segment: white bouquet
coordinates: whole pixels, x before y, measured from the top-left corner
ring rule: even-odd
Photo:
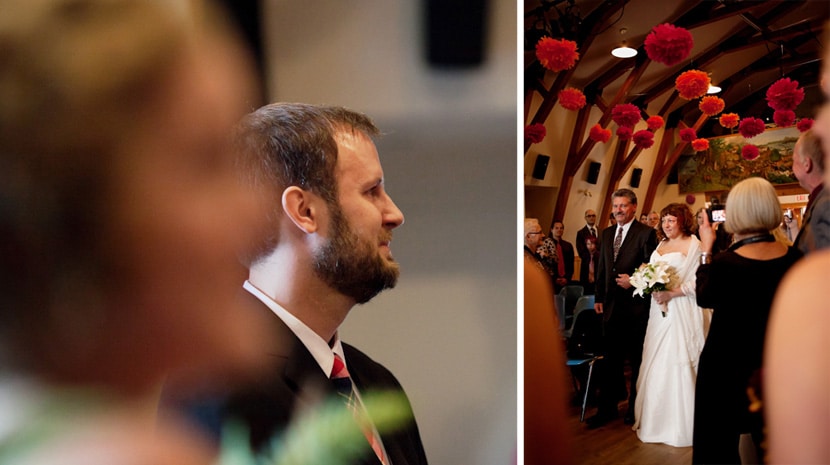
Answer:
[[[631,275],[629,282],[635,288],[633,295],[645,296],[657,291],[664,291],[675,287],[677,278],[676,270],[666,262],[661,261],[657,261],[653,263],[644,263]],[[665,308],[662,312],[664,318],[666,315]]]

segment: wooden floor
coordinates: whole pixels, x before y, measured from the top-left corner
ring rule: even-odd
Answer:
[[[663,444],[647,444],[640,441],[629,425],[623,424],[622,415],[627,410],[627,402],[620,402],[620,418],[594,430],[589,430],[585,423],[580,423],[579,418],[581,408],[575,406],[571,408],[569,423],[572,432],[573,444],[572,451],[575,465],[601,465],[605,464],[624,465],[660,465],[691,464],[692,452],[692,447],[674,447]],[[589,406],[586,412],[586,420],[597,411],[594,407]]]

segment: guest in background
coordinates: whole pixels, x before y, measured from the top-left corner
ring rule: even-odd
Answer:
[[[648,225],[648,214],[644,213],[640,215],[639,221],[644,224]]]
[[[4,301],[0,319],[0,417],[0,463],[41,465],[142,464],[213,464],[212,449],[164,411],[156,418],[156,391],[166,374],[186,371],[209,377],[223,374],[234,380],[253,375],[268,362],[260,353],[266,338],[258,323],[236,304],[241,254],[264,233],[263,191],[242,187],[227,148],[230,129],[255,97],[251,63],[241,46],[216,24],[205,23],[213,16],[206,9],[193,16],[188,9],[142,0],[1,0],[0,5],[0,183],[0,288]]]
[[[707,325],[703,318],[709,316],[697,306],[695,293],[696,277],[700,253],[699,240],[691,233],[695,221],[690,209],[685,204],[673,203],[661,210],[661,225],[657,232],[660,242],[649,263],[665,262],[671,266],[675,274],[668,290],[651,292],[652,303],[643,348],[643,358],[637,385],[637,396],[634,409],[635,423],[633,427],[641,441],[649,443],[663,443],[677,447],[687,447],[692,445],[694,392],[698,362],[705,338],[704,329]]]
[[[595,294],[597,270],[599,260],[600,252],[598,248],[598,240],[596,237],[588,236],[585,239],[585,245],[587,252],[585,258],[581,261],[580,270],[580,283],[583,287],[585,295],[591,295]]]
[[[558,220],[553,223],[551,232],[552,236],[553,246],[557,256],[556,265],[554,269],[554,286],[555,292],[559,292],[562,288],[570,283],[574,274],[575,258],[573,245],[562,239],[564,232],[564,224]]]
[[[793,244],[796,238],[799,233],[800,229],[797,223],[793,218],[792,212],[788,211],[783,214],[783,221],[779,229],[784,239],[791,245]]]
[[[596,224],[597,216],[596,212],[590,209],[585,211],[584,217],[586,222],[586,225],[579,229],[576,234],[576,247],[577,253],[583,263],[587,256],[587,251],[585,239],[590,236],[598,239],[599,230]]]
[[[796,235],[788,235],[794,242],[795,246],[805,254],[815,250],[830,247],[830,193],[824,189],[824,178],[825,155],[821,146],[821,140],[813,129],[803,132],[796,143],[793,156],[793,172],[802,187],[810,193],[809,198],[802,221],[801,231],[796,230]],[[784,218],[784,224],[789,227],[794,222],[791,215]]]
[[[735,242],[728,250],[712,256],[712,247],[716,240],[714,228],[706,216],[700,229],[701,241],[700,265],[697,271],[697,302],[699,306],[714,309],[711,326],[700,358],[695,396],[693,454],[693,463],[707,464],[740,463],[739,442],[741,433],[751,433],[757,448],[762,442],[763,421],[759,414],[750,414],[747,390],[750,379],[761,366],[767,322],[775,291],[784,274],[802,256],[798,250],[776,241],[772,234],[782,221],[782,213],[775,189],[763,178],[753,177],[741,181],[732,188],[726,203],[726,229],[734,235]]]
[[[612,194],[612,209],[618,227],[604,229],[602,233],[599,264],[597,272],[595,299],[595,313],[602,314],[605,324],[605,342],[607,349],[603,366],[598,373],[599,403],[596,415],[588,419],[588,428],[597,428],[618,417],[618,401],[626,395],[626,385],[624,369],[626,358],[630,361],[632,372],[628,397],[629,406],[624,418],[626,424],[634,424],[633,410],[637,393],[636,386],[643,349],[643,341],[647,325],[650,301],[633,295],[633,290],[629,280],[632,273],[642,264],[648,261],[657,245],[656,230],[636,221],[637,198],[635,193],[628,189],[619,189]]]
[[[653,211],[648,214],[647,221],[647,225],[655,229],[658,229],[661,221],[660,216],[656,211]]]
[[[552,265],[555,261],[555,250],[551,249],[551,253],[554,259],[550,261],[549,257],[542,257],[537,250],[542,246],[544,237],[541,226],[537,218],[525,218],[524,223],[524,255],[529,258],[533,259],[533,263],[547,274],[552,280],[553,276]]]

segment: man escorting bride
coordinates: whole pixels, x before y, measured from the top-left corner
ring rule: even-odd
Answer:
[[[692,445],[695,388],[698,362],[705,338],[704,328],[708,326],[709,311],[703,311],[697,306],[695,293],[696,275],[700,253],[700,242],[692,233],[694,218],[690,209],[685,204],[673,203],[664,208],[660,215],[660,226],[657,231],[660,242],[650,259],[650,263],[665,262],[673,269],[674,275],[668,290],[651,292],[652,302],[644,343],[642,363],[637,384],[638,395],[634,404],[635,423],[633,427],[641,441],[649,443],[665,443],[672,446],[683,447]]]

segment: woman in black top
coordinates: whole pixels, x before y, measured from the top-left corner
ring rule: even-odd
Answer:
[[[711,325],[700,359],[696,390],[694,421],[693,464],[741,464],[738,450],[740,433],[752,433],[757,448],[761,443],[763,423],[760,413],[750,414],[747,390],[750,379],[761,366],[768,317],[777,285],[785,273],[801,256],[800,252],[775,240],[771,233],[781,222],[782,214],[775,190],[769,182],[761,178],[749,178],[735,185],[729,195],[726,206],[726,227],[736,240],[727,251],[711,255],[717,234],[705,215],[700,229],[701,247],[701,264],[697,272],[697,302],[700,307],[714,309]]]

